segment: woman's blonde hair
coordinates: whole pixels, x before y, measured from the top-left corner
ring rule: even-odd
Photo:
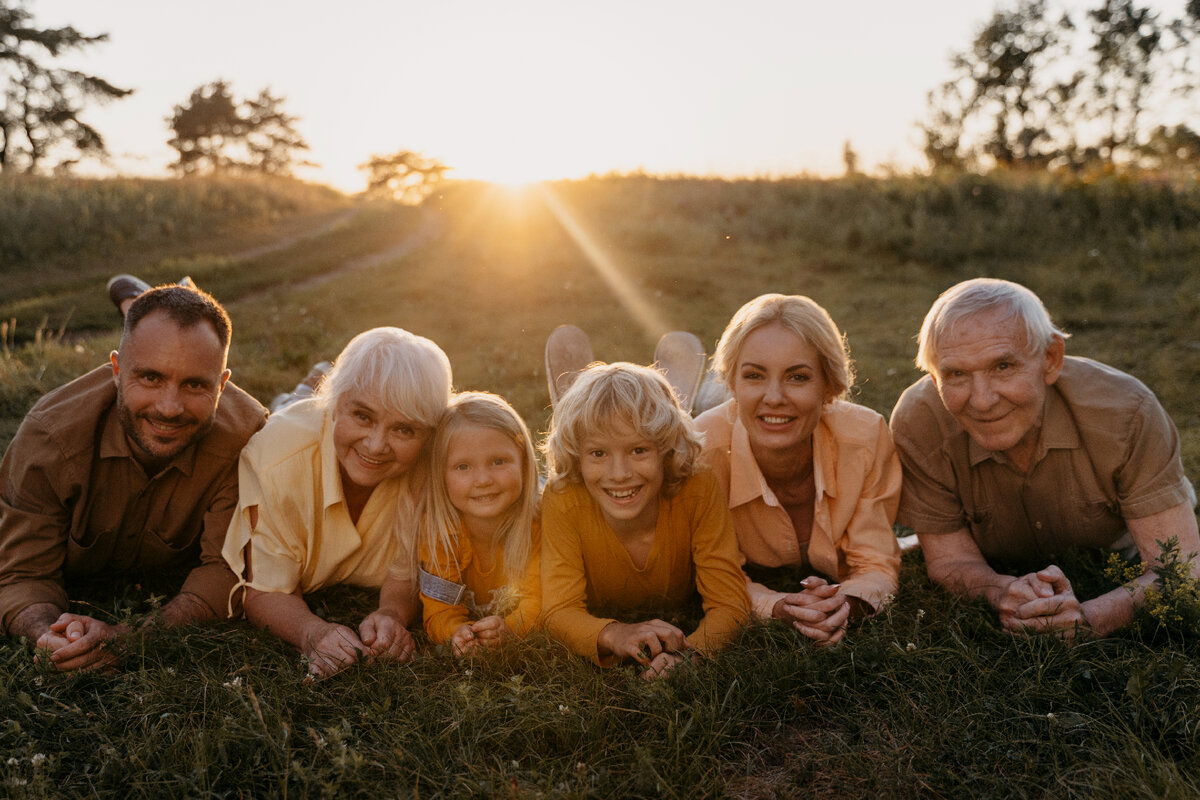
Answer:
[[[713,358],[713,366],[721,380],[732,390],[737,372],[737,362],[744,340],[755,330],[767,324],[779,324],[816,349],[828,389],[829,399],[845,399],[855,379],[853,365],[845,339],[826,310],[810,298],[800,295],[764,294],[745,304],[734,314],[722,335]]]
[[[668,497],[674,495],[693,472],[701,447],[701,439],[690,416],[683,412],[673,391],[663,375],[653,368],[622,362],[610,364],[594,364],[583,371],[555,407],[547,436],[542,445],[549,475],[548,484],[551,489],[560,490],[568,483],[581,483],[580,458],[584,442],[592,433],[612,431],[619,423],[626,423],[639,435],[652,442],[663,457],[663,493]]]
[[[449,556],[458,550],[455,540],[462,532],[462,512],[451,503],[444,478],[448,463],[450,441],[456,433],[473,426],[496,431],[511,440],[521,454],[522,491],[519,499],[506,511],[497,531],[496,540],[502,547],[505,571],[509,584],[515,583],[524,575],[530,555],[532,530],[537,507],[539,484],[535,452],[528,429],[519,414],[500,396],[485,392],[463,392],[453,397],[437,428],[433,440],[430,470],[433,477],[429,484],[424,535],[426,547],[435,561],[435,567],[441,568],[441,555]]]

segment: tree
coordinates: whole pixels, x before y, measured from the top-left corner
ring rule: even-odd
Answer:
[[[1135,155],[1139,136],[1139,123],[1152,91],[1159,61],[1163,58],[1164,32],[1157,15],[1144,7],[1139,7],[1130,0],[1105,0],[1101,6],[1088,12],[1094,41],[1091,47],[1095,66],[1090,84],[1095,101],[1096,117],[1104,122],[1107,132],[1100,144],[1101,155],[1109,163],[1115,162],[1122,152],[1128,157]]]
[[[450,168],[438,161],[407,150],[401,150],[391,155],[374,155],[358,168],[368,173],[368,184],[366,192],[368,196],[383,197],[413,204],[417,204],[434,191],[437,185]]]
[[[105,142],[99,132],[80,118],[84,105],[91,100],[103,102],[128,96],[132,90],[118,88],[99,77],[75,70],[46,66],[45,58],[53,59],[69,51],[82,49],[108,40],[107,34],[88,36],[71,27],[41,29],[35,26],[31,15],[19,1],[0,0],[0,160],[0,171],[18,169],[30,172],[37,171],[51,155],[61,150],[74,151],[78,156],[106,154]],[[64,154],[57,167],[68,166],[78,160]]]
[[[173,135],[167,142],[178,154],[176,162],[170,166],[181,175],[209,172],[241,171],[283,175],[291,174],[293,167],[310,163],[298,160],[297,152],[309,148],[294,126],[298,119],[282,111],[283,97],[272,95],[269,89],[263,89],[256,98],[240,101],[235,98],[227,81],[217,80],[193,90],[187,102],[174,107],[172,116],[166,119]]]

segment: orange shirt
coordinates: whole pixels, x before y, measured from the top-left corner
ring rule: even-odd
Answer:
[[[816,491],[812,530],[805,552],[801,553],[794,525],[760,471],[732,400],[697,417],[697,428],[706,436],[702,460],[712,467],[726,493],[743,562],[766,567],[808,567],[840,584],[845,593],[865,601],[877,612],[888,595],[897,592],[900,561],[900,553],[893,527],[900,499],[902,470],[884,417],[867,408],[838,400],[826,405],[813,435],[814,476]],[[748,587],[755,615],[767,618],[778,599],[786,595],[748,580]]]
[[[476,606],[478,616],[502,615],[510,629],[518,635],[525,635],[537,624],[541,609],[541,540],[540,525],[536,520],[531,535],[530,557],[524,575],[514,583],[508,583],[502,549],[496,549],[490,569],[484,570],[470,539],[464,531],[454,538],[454,553],[439,552],[436,563],[423,537],[421,548],[421,565],[428,572],[451,582],[465,585],[470,595],[462,604],[453,605],[422,595],[424,626],[431,641],[440,644],[447,642],[461,625],[469,623],[472,616],[468,606]]]
[[[674,497],[660,497],[655,539],[644,567],[638,568],[606,522],[601,511],[582,484],[570,484],[560,491],[546,490],[542,502],[543,545],[542,580],[545,624],[548,631],[575,652],[607,667],[616,661],[611,655],[601,659],[596,641],[601,630],[618,619],[595,617],[590,610],[600,608],[635,611],[646,608],[679,607],[699,593],[705,614],[696,630],[686,638],[698,651],[711,651],[725,643],[749,618],[747,597],[731,521],[716,479],[707,469],[689,478]]]

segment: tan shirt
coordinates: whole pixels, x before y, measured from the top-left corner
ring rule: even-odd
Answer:
[[[1185,503],[1196,504],[1195,490],[1183,472],[1179,437],[1174,425],[1150,390],[1131,376],[1089,359],[1067,357],[1058,381],[1047,389],[1038,443],[1028,475],[1021,472],[1003,455],[978,446],[946,410],[929,375],[912,385],[900,396],[890,422],[906,475],[898,521],[923,534],[951,533],[967,527],[986,559],[1019,560],[1049,558],[1073,547],[1109,547],[1126,532],[1126,520],[1143,518]]]
[[[415,519],[401,519],[398,512],[409,491],[409,474],[385,480],[374,488],[356,523],[352,521],[344,493],[334,445],[332,416],[314,399],[295,402],[271,417],[269,423],[249,441],[242,453],[239,468],[241,490],[238,508],[230,523],[222,555],[238,577],[244,575],[244,550],[250,545],[252,581],[238,582],[264,592],[305,593],[344,582],[377,589],[389,575],[415,581]],[[257,507],[257,523],[251,526],[251,507]]]
[[[26,416],[0,464],[0,625],[6,633],[18,612],[35,603],[50,603],[65,611],[67,607],[66,581],[102,573],[149,570],[196,564],[180,590],[198,596],[219,616],[224,614],[228,594],[236,579],[219,554],[238,495],[236,466],[240,449],[265,420],[265,408],[230,382],[219,400],[213,428],[156,475],[147,475],[134,457],[119,422],[112,368],[106,364],[45,395]]]
[[[699,651],[712,651],[725,643],[749,619],[748,602],[730,518],[714,476],[706,469],[688,479],[673,498],[661,497],[654,541],[644,566],[637,567],[604,518],[603,513],[582,484],[569,484],[561,491],[546,490],[542,502],[542,591],[545,627],[574,652],[606,667],[616,661],[612,656],[600,659],[597,640],[602,629],[617,619],[594,616],[601,609],[636,612],[640,610],[677,608],[699,593],[705,614],[696,630],[687,636],[689,643]]]
[[[806,548],[801,548],[792,520],[762,475],[750,446],[748,434],[731,400],[697,417],[697,427],[705,436],[703,460],[712,467],[727,497],[744,563],[767,567],[809,567],[842,586],[844,592],[880,610],[887,595],[897,592],[901,553],[893,530],[901,489],[901,469],[885,420],[871,409],[838,400],[826,405],[813,435],[815,498],[812,529]],[[757,617],[770,618],[775,603],[785,594],[748,580],[751,603]]]

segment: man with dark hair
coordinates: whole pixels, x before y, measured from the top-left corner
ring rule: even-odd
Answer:
[[[152,617],[168,627],[226,617],[228,596],[237,580],[220,555],[224,536],[238,497],[237,464],[242,446],[265,422],[266,412],[258,402],[230,382],[226,361],[232,325],[226,312],[208,293],[182,286],[164,286],[139,294],[129,308],[120,345],[106,364],[45,395],[26,416],[0,464],[0,631],[34,642],[60,671],[110,664],[116,658],[109,644],[130,632],[86,615],[68,613],[66,582],[95,575],[193,566],[181,590]]]

